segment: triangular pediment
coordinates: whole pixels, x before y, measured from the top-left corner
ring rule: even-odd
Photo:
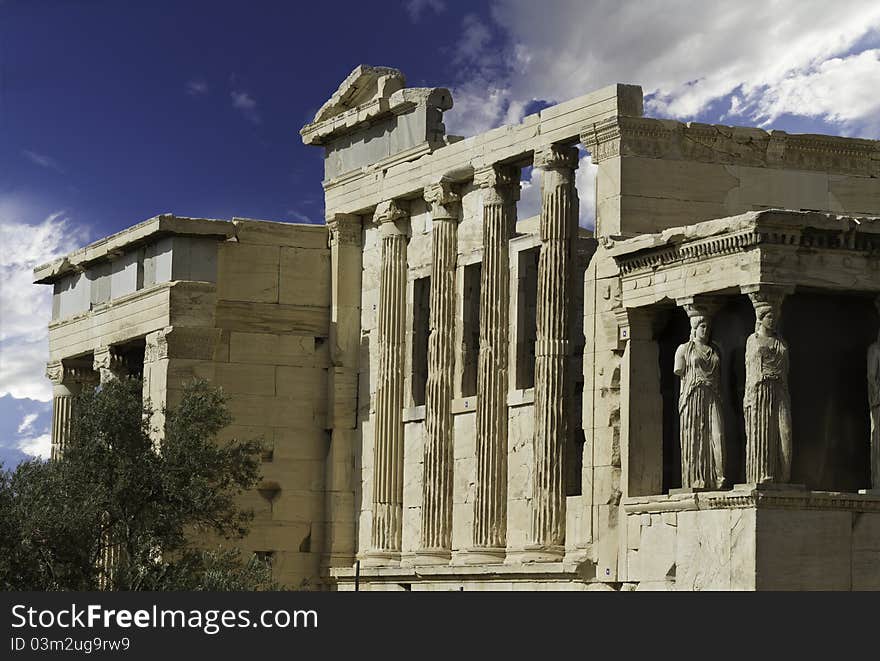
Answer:
[[[322,122],[344,113],[349,110],[368,103],[380,98],[388,98],[395,92],[403,88],[405,84],[404,75],[399,70],[389,67],[377,67],[366,65],[360,65],[351,72],[319,110],[313,119],[313,123]]]

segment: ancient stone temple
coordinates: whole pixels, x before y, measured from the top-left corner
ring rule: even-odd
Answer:
[[[73,394],[85,385],[126,373],[143,374],[144,392],[155,403],[173,405],[185,380],[204,375],[229,392],[235,421],[226,434],[270,438],[261,486],[246,499],[258,514],[245,548],[271,558],[278,579],[290,585],[349,590],[605,589],[609,590],[802,589],[880,589],[880,217],[880,142],[645,118],[640,87],[615,84],[477,136],[447,136],[442,116],[454,106],[448,89],[409,87],[395,68],[356,67],[301,132],[303,143],[324,149],[326,225],[297,225],[234,218],[229,221],[158,216],[35,270],[36,281],[54,285],[49,374],[55,384],[54,443],[63,449]],[[579,214],[578,167],[595,167],[595,219]],[[517,208],[530,168],[540,174],[540,213],[529,218]]]

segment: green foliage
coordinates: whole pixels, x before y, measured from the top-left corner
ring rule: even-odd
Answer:
[[[246,564],[235,550],[205,551],[196,545],[211,540],[240,538],[246,534],[252,514],[237,507],[236,496],[255,485],[259,477],[261,443],[257,440],[218,442],[217,435],[231,421],[223,393],[200,379],[186,386],[180,405],[165,414],[165,433],[158,447],[150,433],[151,407],[141,402],[142,385],[137,379],[119,379],[76,397],[70,439],[60,462],[22,462],[15,471],[0,471],[0,590],[181,589],[273,589],[269,569],[253,559]]]

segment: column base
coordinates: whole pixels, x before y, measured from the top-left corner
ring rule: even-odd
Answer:
[[[723,489],[699,487],[689,487],[685,488],[675,488],[669,489],[669,495],[678,495],[699,493],[703,492],[718,491]]]
[[[395,567],[400,565],[400,561],[401,555],[399,551],[385,550],[371,550],[363,554],[361,561],[361,565],[374,567],[389,566]]]
[[[457,552],[455,559],[455,564],[475,565],[490,564],[503,564],[506,556],[506,548],[482,547],[471,547]]]
[[[412,561],[413,565],[445,565],[450,563],[452,555],[450,549],[420,549],[415,552]]]
[[[761,482],[757,483],[742,483],[734,484],[733,491],[750,491],[754,490],[761,491],[802,491],[806,490],[806,486],[801,484],[770,482]]]
[[[565,553],[565,547],[561,545],[530,544],[524,547],[522,551],[516,554],[516,558],[519,562],[526,563],[551,562],[560,562],[564,559]]]

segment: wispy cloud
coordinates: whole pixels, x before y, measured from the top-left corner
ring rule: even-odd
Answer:
[[[259,124],[261,120],[256,101],[248,92],[238,89],[233,89],[230,93],[233,107],[242,113],[245,118],[255,124]]]
[[[287,217],[291,219],[295,222],[308,223],[314,222],[307,215],[296,209],[289,209],[286,213]]]
[[[208,83],[203,79],[198,78],[187,81],[185,88],[188,95],[193,96],[200,96],[208,93],[209,89],[210,89]]]
[[[21,434],[27,432],[31,429],[34,422],[38,416],[36,413],[30,413],[25,415],[17,429],[17,433]]]
[[[443,12],[446,8],[444,0],[408,0],[404,3],[404,7],[412,22],[418,23],[427,9],[438,14]]]
[[[28,149],[24,149],[20,152],[27,160],[36,165],[44,168],[54,170],[63,174],[64,171],[56,160],[49,156]]]

